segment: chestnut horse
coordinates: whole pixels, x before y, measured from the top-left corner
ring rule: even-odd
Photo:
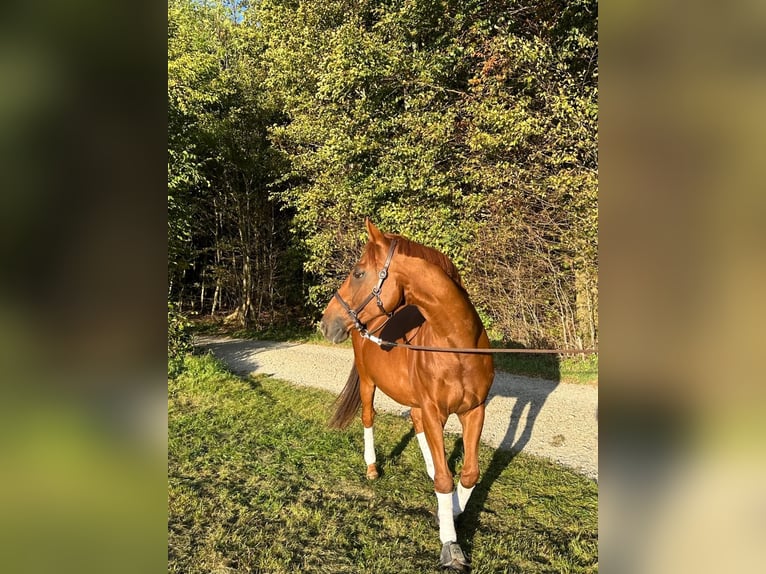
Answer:
[[[378,478],[373,433],[374,416],[373,400],[376,387],[396,401],[411,408],[410,414],[428,474],[433,481],[437,500],[440,539],[442,546],[440,561],[442,567],[460,571],[467,570],[469,563],[457,542],[455,519],[464,509],[479,477],[478,447],[485,416],[485,402],[494,377],[492,355],[443,352],[433,353],[376,344],[369,336],[378,332],[383,339],[421,345],[456,348],[489,348],[488,336],[452,262],[442,253],[397,235],[383,233],[367,219],[366,223],[369,239],[361,257],[326,308],[321,321],[322,334],[333,343],[343,342],[351,333],[354,351],[354,366],[344,389],[338,399],[338,407],[330,425],[340,428],[347,426],[361,405],[364,430],[364,455],[368,479]],[[447,463],[443,434],[446,421],[451,413],[457,414],[463,430],[464,462],[457,489]]]

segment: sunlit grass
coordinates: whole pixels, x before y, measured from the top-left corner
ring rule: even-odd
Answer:
[[[325,426],[335,397],[323,391],[298,387],[266,377],[240,378],[230,374],[211,356],[188,358],[184,374],[169,382],[168,420],[169,542],[169,572],[267,572],[396,573],[436,571],[440,543],[433,516],[435,498],[408,421],[390,414],[376,418],[376,449],[382,477],[374,482],[364,479],[362,425],[357,421],[346,431],[332,431]],[[597,486],[590,480],[550,462],[483,447],[480,459],[483,476],[458,527],[459,542],[471,554],[475,573],[518,572],[597,572]],[[453,470],[459,471],[462,459],[461,439],[449,436],[446,447]]]

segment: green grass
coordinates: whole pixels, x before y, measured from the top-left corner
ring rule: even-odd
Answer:
[[[440,545],[432,513],[437,503],[408,420],[381,414],[376,421],[376,449],[382,476],[376,482],[364,479],[362,424],[356,420],[347,431],[332,431],[326,425],[334,397],[323,391],[298,387],[265,377],[243,379],[229,373],[211,356],[187,357],[185,373],[169,381],[168,422],[169,542],[169,572],[197,573],[224,572],[287,573],[381,573],[436,572]],[[483,477],[458,524],[458,540],[472,558],[474,574],[506,572],[597,572],[597,486],[591,480],[541,459],[482,448],[480,460]],[[447,449],[452,469],[459,471],[462,453],[460,439],[448,436]]]

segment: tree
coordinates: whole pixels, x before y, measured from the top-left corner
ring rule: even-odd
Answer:
[[[258,55],[264,40],[257,27],[245,21],[246,5],[226,2],[201,3],[190,0],[173,0],[169,6],[169,209],[172,253],[170,277],[178,286],[172,293],[188,306],[197,311],[231,309],[229,319],[242,325],[259,324],[268,310],[273,317],[276,300],[285,301],[293,294],[279,288],[279,274],[290,273],[290,258],[281,256],[287,249],[287,218],[281,214],[270,197],[271,187],[286,169],[281,155],[268,143],[267,128],[281,116],[263,85],[263,70],[259,65]],[[194,291],[194,297],[184,290]]]
[[[380,226],[443,250],[459,267],[467,287],[495,336],[532,345],[594,345],[598,339],[597,180],[597,14],[594,0],[421,0],[263,0],[259,3],[171,0],[169,7],[169,225],[171,295],[188,309],[226,312],[242,325],[273,320],[289,308],[314,318],[353,264],[365,239],[363,220],[368,215]]]
[[[291,184],[279,198],[296,209],[296,227],[307,253],[307,268],[314,276],[310,301],[322,307],[337,282],[335,270],[349,270],[363,239],[361,220],[368,214],[386,229],[396,230],[445,251],[464,272],[466,284],[501,336],[535,344],[594,344],[596,337],[596,115],[596,15],[594,2],[396,2],[388,3],[311,0],[297,4],[272,0],[259,5],[259,19],[271,40],[264,56],[270,89],[279,94],[289,122],[271,130],[272,142],[292,159]]]

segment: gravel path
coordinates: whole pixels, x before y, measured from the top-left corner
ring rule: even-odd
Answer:
[[[598,423],[597,419],[598,391],[595,387],[560,383],[497,372],[488,400],[482,442],[496,448],[518,450],[545,457],[572,468],[593,479],[598,480]],[[233,339],[224,337],[197,337],[196,345],[209,349],[235,372],[242,374],[261,373],[301,385],[323,388],[337,395],[344,385],[353,362],[353,351],[349,348],[302,344]],[[377,391],[375,398],[375,410],[404,415],[410,410]],[[446,431],[460,434],[461,430],[457,416],[451,415],[446,426]]]

